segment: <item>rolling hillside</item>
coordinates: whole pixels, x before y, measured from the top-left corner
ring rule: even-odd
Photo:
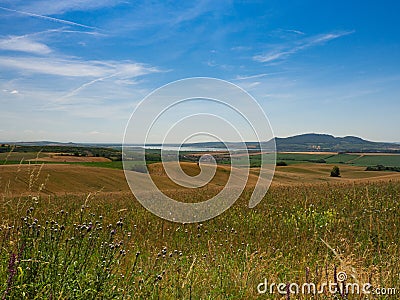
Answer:
[[[48,195],[103,193],[131,193],[122,170],[78,165],[54,164],[37,164],[35,165],[0,165],[0,196],[10,197],[8,196],[35,194],[39,192]],[[365,171],[364,167],[341,165],[342,178],[329,178],[329,172],[333,165],[325,164],[310,164],[300,164],[284,167],[277,167],[272,184],[274,186],[285,186],[311,184],[357,182],[389,180],[400,180],[400,172],[391,172]],[[149,165],[150,174],[157,186],[167,194],[178,191],[183,194],[193,195],[196,189],[182,188],[168,178],[160,163]],[[210,183],[200,189],[205,190],[212,194],[223,188],[229,178],[230,166],[218,166],[215,175]],[[180,164],[185,173],[191,176],[195,176],[200,172],[196,163],[185,163]],[[249,187],[254,186],[258,177],[258,168],[252,168],[247,183]],[[141,180],[139,172],[136,180]]]

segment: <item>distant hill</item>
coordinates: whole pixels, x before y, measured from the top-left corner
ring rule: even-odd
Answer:
[[[320,134],[310,133],[284,138],[275,138],[278,151],[322,151],[345,152],[396,152],[400,151],[400,145],[393,143],[372,142],[355,136],[337,137],[326,134]]]
[[[308,133],[285,138],[275,137],[276,148],[278,152],[308,152],[312,151],[317,152],[321,151],[332,152],[400,152],[400,144],[394,143],[385,143],[368,141],[356,136],[334,137],[333,135],[325,134]],[[202,147],[206,148],[210,147],[217,148],[224,148],[223,143],[217,142],[208,142],[204,143],[200,143],[188,144],[184,146],[198,147]],[[248,149],[259,149],[260,145],[255,142],[246,142]],[[263,147],[266,149],[271,149],[274,140],[271,140],[263,143]],[[229,146],[234,147],[240,145],[237,143],[228,143]]]

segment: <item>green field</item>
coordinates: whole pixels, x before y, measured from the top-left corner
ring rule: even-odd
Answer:
[[[372,166],[381,165],[395,167],[400,167],[400,155],[366,155],[361,157],[353,162],[352,163],[353,165],[362,166]]]
[[[400,167],[400,154],[387,155],[385,154],[375,154],[371,155],[365,154],[366,155],[356,154],[310,154],[288,153],[277,153],[277,161],[284,161],[288,164],[293,164],[314,162],[317,163],[340,164],[346,164],[358,166],[372,166],[381,165],[393,167]]]
[[[344,164],[349,163],[353,160],[354,160],[361,156],[354,154],[338,154],[325,158],[325,160],[326,162],[332,164]]]

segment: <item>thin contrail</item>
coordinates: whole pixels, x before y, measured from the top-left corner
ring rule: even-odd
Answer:
[[[19,38],[23,38],[28,37],[35,36],[48,33],[72,33],[85,34],[99,36],[106,36],[106,34],[100,33],[97,31],[92,31],[68,30],[64,29],[68,27],[65,26],[60,28],[55,29],[51,29],[37,32],[27,34],[20,36],[16,37]]]
[[[89,31],[69,30],[62,29],[67,27],[61,27],[63,28],[45,30],[43,31],[35,32],[19,36],[12,36],[13,39],[22,39],[40,35],[50,33],[56,32],[57,33],[76,33],[81,34],[96,35],[100,35],[105,36],[105,34],[102,34],[96,31]]]
[[[116,76],[122,72],[118,72],[110,75],[95,79],[91,81],[85,83],[80,86],[67,94],[58,99],[57,100],[57,101],[61,101],[72,96],[76,94],[87,87],[97,82],[105,80]]]
[[[91,29],[98,29],[98,28],[78,23],[73,22],[66,20],[60,19],[42,15],[32,13],[16,10],[3,7],[0,6],[0,9],[7,11],[25,15],[33,17],[35,17],[47,20],[54,22],[61,23],[69,25],[81,27]]]

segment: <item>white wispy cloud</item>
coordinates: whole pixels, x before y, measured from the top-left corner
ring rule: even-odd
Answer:
[[[34,12],[34,13],[47,15],[62,14],[69,11],[85,11],[97,9],[105,7],[112,7],[120,4],[121,3],[126,2],[121,0],[79,0],[57,1],[39,0],[34,2],[30,4],[23,4],[22,7],[23,10]]]
[[[288,71],[278,71],[280,72],[263,73],[251,75],[238,75],[234,78],[231,80],[239,80],[239,81],[252,79],[256,79],[268,76],[272,76],[277,75],[288,73]]]
[[[19,94],[19,91],[15,89],[11,90],[6,89],[2,89],[2,92],[13,95],[15,95]]]
[[[17,10],[4,7],[0,6],[0,9],[6,11],[15,13],[28,16],[46,20],[53,22],[60,23],[68,25],[80,27],[90,29],[98,29],[98,28],[79,23],[78,23],[63,19],[51,17],[45,15],[37,14],[25,11]]]
[[[117,73],[126,78],[138,76],[158,71],[156,68],[147,66],[139,63],[135,63],[128,61],[124,62],[110,61],[88,61],[76,59],[56,58],[26,57],[0,56],[0,66],[18,71],[29,73],[53,75],[71,77],[93,77],[102,78]]]
[[[142,45],[168,39],[177,34],[177,28],[184,26],[210,12],[215,13],[219,10],[227,10],[228,1],[197,0],[199,1],[181,1],[177,2],[161,1],[136,1],[129,4],[135,8],[121,11],[120,16],[104,23],[104,27],[115,33],[122,34],[128,34],[125,32],[138,32],[152,28],[158,29],[152,34],[147,36],[143,39],[138,40]],[[192,38],[198,39],[194,33]]]
[[[238,80],[245,80],[259,78],[264,77],[268,75],[267,73],[263,73],[261,74],[251,75],[245,76],[237,75],[235,79]]]
[[[94,62],[82,62],[73,60],[30,57],[22,57],[2,56],[0,59],[0,65],[6,68],[14,69],[14,70],[32,73],[55,75],[61,76],[82,77],[90,76],[94,77],[103,76],[109,72],[109,68],[105,65]]]
[[[18,36],[14,36],[0,37],[0,50],[24,52],[39,55],[45,55],[55,52],[48,45],[42,42],[42,40],[48,40],[53,41],[59,37],[54,38],[55,35],[70,34],[80,34],[96,36],[105,36],[105,34],[96,31],[76,30],[72,30],[65,27],[60,28],[52,29],[30,33],[23,35]]]
[[[15,51],[26,52],[36,54],[48,54],[52,52],[52,51],[47,45],[34,40],[26,36],[11,36],[9,37],[0,39],[0,49],[4,50]]]
[[[119,78],[119,80],[129,80],[130,78],[134,78],[151,73],[158,72],[160,71],[156,68],[146,67],[140,64],[133,64],[129,63],[125,64],[116,64],[114,69],[118,71],[112,74],[102,77],[100,77],[82,84],[78,87],[69,92],[65,95],[57,99],[56,102],[62,102],[66,99],[72,97],[76,95],[81,91],[87,88],[96,83],[105,81],[105,80],[113,78]]]
[[[216,3],[212,1],[206,0],[202,0],[198,1],[192,2],[194,5],[184,10],[180,11],[175,11],[175,15],[176,14],[174,19],[172,19],[172,23],[177,24],[187,21],[195,19],[200,16],[209,11],[212,9],[212,4],[216,5]],[[173,11],[172,9],[171,12]]]
[[[81,30],[75,30],[71,29],[67,26],[63,26],[63,27],[52,29],[48,29],[46,30],[33,32],[22,35],[16,36],[9,36],[5,38],[0,39],[0,41],[6,41],[13,42],[16,40],[26,40],[33,41],[37,43],[39,43],[37,40],[38,38],[43,39],[43,38],[47,38],[52,35],[54,35],[66,33],[81,34],[85,35],[102,36],[106,36],[106,34],[95,31]]]
[[[291,44],[278,45],[275,49],[263,54],[253,56],[253,60],[264,63],[266,62],[270,62],[287,58],[292,55],[300,51],[319,45],[321,45],[329,41],[348,35],[353,33],[355,31],[346,31],[348,32],[335,33],[331,33],[316,35],[309,38],[305,38],[300,40],[296,40],[296,42]]]
[[[291,33],[294,33],[300,35],[305,35],[305,33],[299,30],[287,29],[288,30],[284,30]]]
[[[77,94],[84,89],[98,82],[105,81],[103,80],[109,79],[118,75],[120,73],[116,73],[108,76],[97,78],[88,82],[86,82],[82,84],[78,87],[69,92],[65,95],[57,99],[57,101],[61,101],[65,99],[69,98]]]
[[[235,46],[230,48],[232,51],[245,51],[250,50],[253,48],[249,46]]]
[[[64,28],[60,28],[60,29],[49,30],[48,32],[62,33],[66,33],[83,34],[97,36],[107,36],[106,34],[95,31],[91,31],[75,30],[69,30]]]
[[[20,36],[19,37],[23,38],[23,37],[27,38],[31,38],[39,36],[48,36],[54,34],[70,33],[77,34],[89,35],[98,36],[107,36],[106,34],[98,32],[99,31],[85,30],[76,30],[72,29],[71,30],[69,26],[63,26],[63,27],[34,32],[30,33]]]

